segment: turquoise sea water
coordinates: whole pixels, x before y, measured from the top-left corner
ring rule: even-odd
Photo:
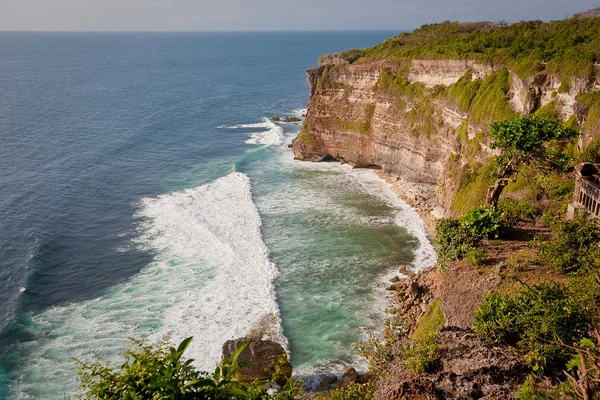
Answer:
[[[115,361],[127,345],[128,335],[158,340],[170,332],[174,340],[194,335],[189,354],[200,368],[210,369],[219,358],[223,341],[246,334],[265,313],[278,315],[280,340],[288,347],[297,375],[308,376],[324,372],[340,372],[349,365],[361,366],[350,345],[382,322],[384,275],[411,261],[418,267],[431,263],[433,255],[417,218],[370,173],[335,165],[295,162],[287,145],[298,131],[300,125],[271,122],[271,114],[302,116],[308,93],[304,72],[323,53],[374,45],[395,32],[328,33],[70,34],[0,32],[0,291],[0,398],[62,399],[76,391],[78,382],[72,357],[87,359],[99,355]]]

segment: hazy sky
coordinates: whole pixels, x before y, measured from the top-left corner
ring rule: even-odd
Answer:
[[[574,13],[599,6],[598,0],[300,0],[94,0],[0,0],[0,30],[76,30],[141,31],[272,30],[369,30],[380,29],[409,30],[426,23],[448,20],[472,21],[491,20],[517,21],[535,19],[547,20],[564,18]]]

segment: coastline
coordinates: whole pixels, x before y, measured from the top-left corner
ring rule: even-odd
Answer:
[[[411,198],[408,194],[406,189],[402,182],[394,177],[380,170],[375,170],[374,173],[382,180],[387,183],[392,192],[397,195],[400,199],[418,213],[422,221],[427,234],[428,240],[433,244],[435,233],[436,218],[432,214],[431,212],[420,209],[416,204],[414,197]]]

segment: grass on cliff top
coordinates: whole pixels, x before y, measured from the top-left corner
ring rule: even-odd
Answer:
[[[507,64],[523,78],[542,68],[543,62],[547,71],[570,75],[586,76],[594,73],[593,64],[600,60],[600,18],[572,18],[553,22],[531,21],[521,22],[509,25],[500,23],[461,23],[448,21],[435,24],[424,25],[410,33],[403,33],[372,48],[361,50],[353,50],[338,54],[350,62],[360,62],[371,59],[391,58],[404,59],[469,59]]]

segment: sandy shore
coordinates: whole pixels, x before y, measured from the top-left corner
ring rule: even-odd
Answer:
[[[387,183],[392,191],[400,198],[414,209],[417,211],[423,222],[429,239],[432,243],[435,236],[435,230],[436,220],[430,212],[419,209],[415,204],[414,197],[409,195],[401,182],[391,177],[380,170],[375,170],[376,175]]]

